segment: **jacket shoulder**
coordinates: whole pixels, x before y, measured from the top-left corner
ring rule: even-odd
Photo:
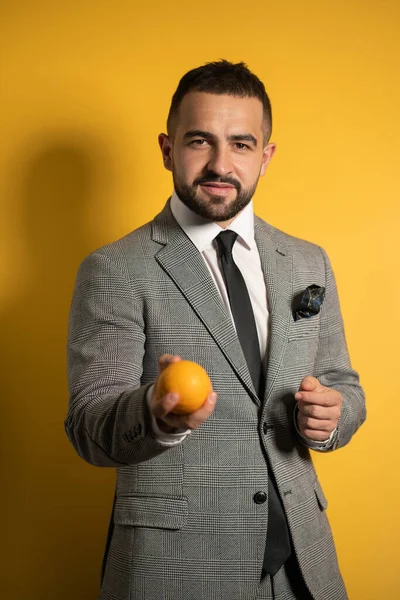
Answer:
[[[261,228],[275,243],[282,245],[293,250],[301,250],[301,249],[315,253],[321,253],[321,247],[317,244],[295,236],[273,226],[259,217],[255,217],[257,227]]]
[[[150,221],[118,239],[102,246],[94,250],[84,259],[83,263],[93,261],[95,258],[118,263],[120,265],[132,266],[132,263],[139,261],[150,255],[154,256],[157,251],[161,246],[152,239],[152,222]]]
[[[267,236],[275,246],[277,251],[285,254],[289,254],[292,258],[294,269],[301,271],[325,271],[329,260],[323,248],[317,244],[292,235],[275,227],[258,217],[256,217],[255,224],[258,231]]]

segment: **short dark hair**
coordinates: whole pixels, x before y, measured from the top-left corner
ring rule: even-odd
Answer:
[[[264,86],[260,79],[249,70],[246,64],[242,62],[234,64],[226,60],[222,59],[193,69],[183,75],[173,96],[167,120],[167,129],[169,136],[173,128],[173,122],[178,113],[180,104],[185,95],[191,91],[196,91],[219,95],[229,95],[242,98],[247,97],[258,98],[263,105],[264,121],[264,140],[268,141],[272,128],[272,120],[271,103]]]

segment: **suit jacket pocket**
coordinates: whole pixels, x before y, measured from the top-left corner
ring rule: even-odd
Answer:
[[[142,494],[119,495],[116,500],[114,514],[114,524],[142,527],[169,529],[177,530],[182,528],[187,520],[188,512],[188,502],[186,497],[182,496],[172,496],[166,495],[150,496]]]
[[[317,500],[321,510],[326,510],[328,506],[328,502],[323,491],[321,486],[318,480],[315,482],[314,489]]]
[[[290,324],[288,335],[288,341],[295,341],[304,338],[314,338],[318,337],[319,333],[320,323],[320,315],[318,314],[307,318],[303,318],[297,321],[292,320]]]

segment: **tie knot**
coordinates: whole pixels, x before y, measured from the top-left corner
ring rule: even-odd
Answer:
[[[235,242],[239,234],[231,230],[224,230],[216,236],[216,241],[220,250],[224,255],[228,255],[232,254],[232,249]]]

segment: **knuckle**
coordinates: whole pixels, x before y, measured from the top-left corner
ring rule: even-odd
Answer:
[[[298,421],[298,425],[299,423],[300,428],[305,428],[306,426],[306,421],[307,423],[306,417],[303,416],[305,415],[300,415]]]
[[[306,421],[306,428],[313,430],[311,429],[313,429],[314,421],[312,418],[308,418]]]

